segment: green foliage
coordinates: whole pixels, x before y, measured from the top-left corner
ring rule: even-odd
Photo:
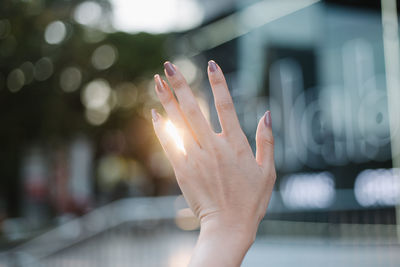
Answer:
[[[133,106],[128,110],[114,110],[108,122],[102,126],[91,126],[85,118],[85,109],[81,101],[81,93],[83,86],[94,79],[101,78],[107,80],[110,84],[113,91],[116,85],[125,82],[133,82],[150,79],[155,71],[160,69],[162,62],[166,59],[165,46],[168,35],[153,35],[145,33],[131,34],[119,32],[107,33],[88,28],[75,22],[72,17],[74,6],[81,1],[48,0],[44,1],[36,0],[24,1],[2,0],[0,4],[0,140],[0,175],[4,178],[1,184],[3,198],[8,189],[12,193],[17,193],[16,184],[11,181],[18,178],[18,164],[25,147],[33,142],[45,144],[51,144],[52,140],[68,140],[71,136],[82,133],[96,139],[103,132],[112,127],[123,128],[126,123],[141,118],[136,108],[142,108],[143,102]],[[14,70],[19,68],[25,62],[30,62],[34,65],[43,57],[49,58],[53,65],[53,71],[49,78],[42,80],[34,79],[30,82],[26,82],[17,92],[10,92],[8,84],[9,74]],[[91,63],[93,51],[104,44],[112,45],[116,49],[118,56],[117,61],[109,68],[105,70],[97,70]],[[78,89],[73,92],[64,92],[60,86],[60,75],[65,68],[71,66],[79,68],[82,73],[82,81]],[[47,25],[56,20],[62,21],[67,26],[67,35],[64,41],[59,44],[49,44],[45,41],[44,34]],[[95,33],[103,37],[96,42],[90,42],[86,41],[88,32]],[[103,7],[110,8],[109,4],[105,1],[101,1]],[[136,90],[144,90],[140,86]]]

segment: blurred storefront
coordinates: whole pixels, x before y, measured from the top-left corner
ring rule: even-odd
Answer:
[[[389,74],[385,70],[385,38],[381,6],[378,1],[307,1],[242,1],[234,6],[235,10],[227,14],[221,14],[199,27],[180,36],[179,51],[204,67],[207,59],[215,59],[221,66],[225,73],[243,129],[254,148],[255,144],[255,131],[258,121],[267,109],[271,109],[275,139],[275,158],[278,172],[277,195],[273,202],[292,215],[269,215],[273,218],[328,221],[339,215],[342,222],[395,223],[395,207],[400,201],[399,171],[392,164],[392,158],[398,157],[398,151],[392,151],[393,142],[398,134],[399,125],[390,125],[391,120],[388,103],[390,99],[386,84]],[[218,119],[213,106],[212,96],[208,90],[202,90],[210,104],[211,120],[218,131]],[[204,75],[200,88],[209,88],[208,81]]]

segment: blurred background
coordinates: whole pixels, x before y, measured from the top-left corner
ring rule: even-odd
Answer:
[[[220,130],[206,73],[207,61],[213,58],[224,70],[243,129],[254,149],[257,122],[267,109],[271,110],[275,140],[275,155],[278,178],[266,217],[262,221],[256,241],[246,257],[244,266],[400,266],[400,202],[400,69],[397,0],[201,0],[1,0],[0,7],[0,266],[186,266],[198,234],[198,223],[189,213],[170,166],[153,132],[150,114],[150,108],[162,109],[155,96],[153,74],[163,73],[162,62],[169,60],[178,65],[191,85],[202,109],[216,131]]]

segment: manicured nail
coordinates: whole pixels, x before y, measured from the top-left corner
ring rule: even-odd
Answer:
[[[159,116],[155,109],[151,109],[152,118],[155,123],[158,119],[159,117]]]
[[[176,71],[173,65],[168,61],[164,63],[164,67],[166,71],[169,76],[173,76],[174,75]]]
[[[271,114],[269,110],[265,113],[264,120],[264,122],[267,127],[270,128],[272,127],[272,123]]]
[[[213,72],[217,70],[217,66],[215,62],[212,60],[211,59],[208,63],[209,68],[211,72]]]
[[[156,85],[156,89],[158,93],[162,93],[163,91],[163,85],[160,77],[157,73],[154,77],[154,78]]]

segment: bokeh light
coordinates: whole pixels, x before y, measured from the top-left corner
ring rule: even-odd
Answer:
[[[200,227],[200,223],[199,219],[195,216],[190,208],[182,208],[184,209],[179,209],[176,214],[175,222],[178,227],[183,230],[188,231],[195,230],[199,228]]]
[[[197,1],[191,0],[179,1],[181,0],[171,0],[167,1],[161,0],[133,1],[131,0],[112,0],[113,10],[113,24],[116,29],[129,32],[137,32],[144,31],[154,33],[160,33],[172,31],[183,31],[194,27],[201,24],[204,15],[204,11]]]
[[[115,47],[107,44],[99,47],[93,52],[91,62],[92,60],[92,64],[96,69],[100,70],[104,70],[107,69],[112,66],[115,62],[117,58],[117,51]]]
[[[364,207],[377,206],[387,206],[396,205],[400,203],[400,169],[368,169],[363,171],[357,176],[354,187],[354,191],[356,199],[360,205]]]
[[[47,25],[44,36],[47,43],[52,44],[58,44],[62,42],[65,38],[67,33],[67,31],[66,27],[64,23],[60,21],[54,21]]]
[[[110,109],[109,106],[105,105],[104,106],[94,109],[89,109],[91,108],[86,109],[85,114],[85,116],[87,120],[90,124],[95,125],[95,126],[103,124],[107,119],[110,113]]]
[[[321,173],[299,173],[283,177],[280,186],[280,193],[284,203],[288,208],[297,209],[301,209],[308,208],[312,209],[325,208],[329,207],[333,202],[335,198],[335,190],[333,176],[330,172],[323,172]]]
[[[102,8],[97,2],[93,1],[86,1],[84,2],[79,4],[76,8],[74,14],[74,19],[79,23],[84,25],[93,26],[98,23],[101,18],[102,14]]]
[[[50,58],[46,57],[44,57],[40,59],[35,63],[34,76],[37,81],[44,81],[48,79],[53,73],[53,63]]]
[[[81,100],[84,106],[86,107],[85,116],[89,123],[96,125],[100,125],[106,121],[111,111],[111,108],[115,106],[115,98],[113,97],[113,93],[109,84],[106,80],[102,79],[97,79],[88,83],[82,91],[81,94]]]
[[[25,82],[25,78],[24,74],[21,69],[14,69],[14,70],[10,72],[7,78],[7,85],[8,89],[12,92],[16,92],[20,90],[23,86]]]
[[[28,61],[27,61],[23,63],[22,63],[20,67],[20,68],[24,74],[25,80],[25,84],[29,84],[33,81],[34,77],[34,66],[32,62]]]
[[[115,89],[117,102],[118,107],[125,108],[127,109],[133,107],[136,103],[136,102],[138,95],[138,90],[134,84],[130,82],[124,82],[118,85],[117,85]]]
[[[82,80],[82,74],[80,69],[76,67],[67,67],[61,72],[60,79],[60,86],[64,92],[72,92],[77,90],[81,84]]]
[[[111,89],[109,84],[106,80],[102,79],[96,79],[87,84],[82,93],[82,101],[86,108],[95,109],[100,108],[106,105],[109,98],[111,94]]]
[[[93,28],[85,27],[83,30],[84,35],[83,36],[83,40],[88,43],[97,43],[105,39],[107,35],[106,34],[106,33],[101,30]]]
[[[108,155],[110,156],[103,157],[100,161],[98,166],[98,170],[100,181],[104,187],[110,187],[118,181],[122,177],[126,176],[127,168],[127,167],[124,161],[120,157],[113,155]]]

